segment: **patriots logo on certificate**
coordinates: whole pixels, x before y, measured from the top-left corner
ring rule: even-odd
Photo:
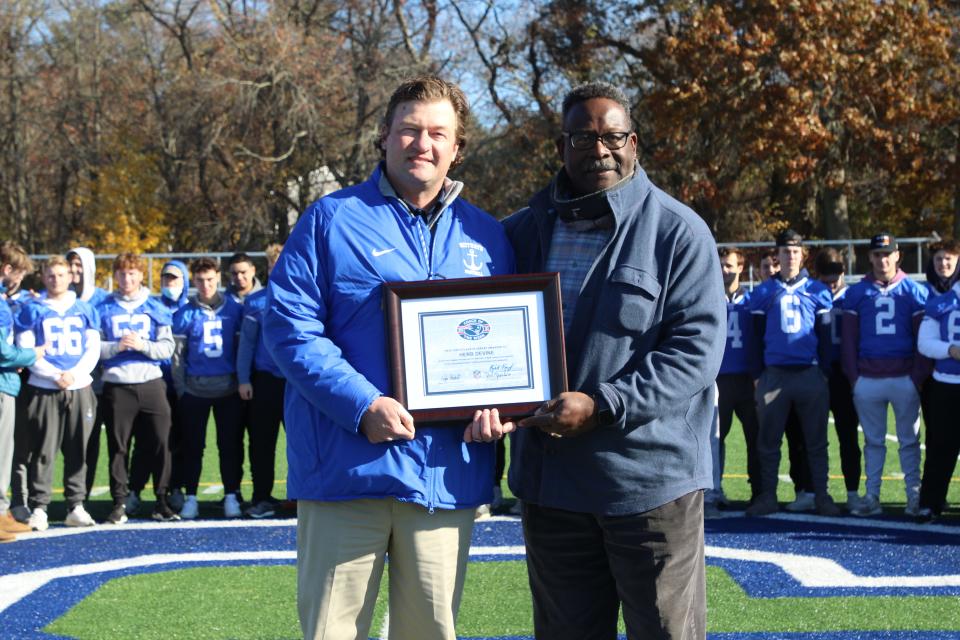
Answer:
[[[479,340],[487,336],[490,331],[490,324],[483,319],[475,318],[470,318],[460,323],[457,327],[457,332],[464,340]]]

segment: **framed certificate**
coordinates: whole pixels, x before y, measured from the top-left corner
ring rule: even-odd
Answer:
[[[542,403],[567,389],[562,317],[558,273],[407,282],[391,282],[383,285],[393,395],[418,421],[471,420],[476,408],[498,408],[502,416],[518,416],[530,414]]]

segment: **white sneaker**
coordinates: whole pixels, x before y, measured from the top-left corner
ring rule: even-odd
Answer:
[[[798,512],[813,511],[816,507],[814,494],[807,492],[800,492],[797,495],[795,500],[784,507],[788,512]]]
[[[34,531],[44,531],[48,529],[48,517],[46,511],[38,507],[33,509],[27,523]]]
[[[916,496],[908,497],[906,505],[904,509],[904,515],[911,517],[916,517],[920,515],[919,496],[915,495]]]
[[[227,518],[239,518],[242,514],[239,502],[236,495],[232,493],[225,495],[223,504],[224,510],[224,516]]]
[[[491,505],[487,504],[483,504],[478,506],[475,511],[475,515],[474,519],[479,520],[486,519],[491,517]]]
[[[882,508],[880,504],[879,499],[871,494],[867,494],[863,499],[860,507],[852,511],[852,515],[859,517],[868,517],[882,514]]]
[[[182,508],[179,515],[183,519],[189,520],[196,519],[199,511],[196,495],[186,495]]]
[[[65,519],[64,524],[70,527],[84,527],[93,526],[95,522],[88,512],[87,512],[82,504],[78,504],[69,512]]]

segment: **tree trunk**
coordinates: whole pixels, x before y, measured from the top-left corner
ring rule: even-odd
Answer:
[[[848,204],[845,190],[846,182],[846,174],[844,168],[837,168],[830,171],[827,176],[827,185],[821,189],[821,208],[823,227],[826,239],[846,239],[851,237],[851,230],[849,221]]]

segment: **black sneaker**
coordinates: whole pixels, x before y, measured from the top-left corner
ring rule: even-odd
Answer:
[[[162,497],[157,499],[154,509],[151,516],[153,520],[163,522],[179,521],[181,519],[179,515],[172,510],[165,498]]]
[[[127,522],[128,518],[126,514],[125,504],[122,501],[114,504],[112,509],[106,520],[107,524],[119,525]]]
[[[259,519],[271,517],[275,515],[275,506],[268,500],[264,500],[250,507],[245,511],[245,515],[255,519]]]

